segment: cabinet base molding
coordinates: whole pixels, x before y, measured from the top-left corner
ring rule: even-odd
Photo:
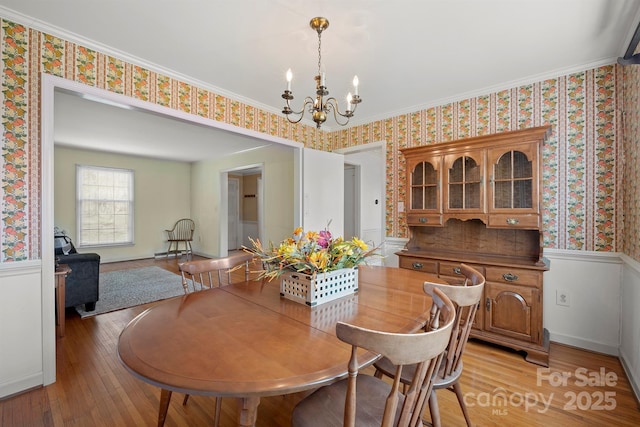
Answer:
[[[525,359],[528,362],[547,367],[549,366],[549,350],[550,344],[549,333],[546,328],[543,331],[543,336],[542,345],[540,346],[533,344],[528,345],[519,341],[513,341],[505,340],[504,337],[496,337],[489,333],[482,331],[472,330],[470,337],[476,339],[505,347],[513,349],[513,350],[526,352]]]

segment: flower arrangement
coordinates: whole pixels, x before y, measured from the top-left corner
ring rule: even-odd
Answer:
[[[309,275],[328,272],[345,268],[352,268],[362,263],[375,252],[377,248],[370,249],[366,243],[355,237],[350,240],[345,240],[341,237],[334,238],[328,230],[304,232],[302,228],[298,226],[290,237],[284,240],[276,246],[271,242],[268,248],[264,248],[259,240],[250,239],[253,247],[249,248],[243,247],[245,251],[257,255],[262,261],[265,268],[259,276],[271,280],[278,277],[285,272],[292,271]]]

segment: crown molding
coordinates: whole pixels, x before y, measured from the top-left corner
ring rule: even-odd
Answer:
[[[354,121],[350,127],[352,127],[413,113],[435,107],[449,104],[514,88],[564,76],[597,68],[603,66],[616,64],[618,58],[606,58],[598,61],[562,68],[512,81],[506,82],[472,91],[458,94],[451,97],[442,98],[397,110],[384,113],[372,117],[368,117],[366,121]]]
[[[69,41],[117,58],[129,63],[138,65],[195,86],[274,114],[280,115],[282,111],[273,107],[224,89],[199,80],[135,56],[53,25],[15,11],[0,5],[0,16],[34,29]],[[333,127],[325,123],[320,131],[325,134],[348,129],[370,123],[417,112],[431,108],[456,102],[550,79],[617,63],[617,58],[605,58],[598,61],[562,68],[512,81],[506,82],[476,90],[462,93],[450,97],[442,98],[369,117],[361,119],[352,119],[349,125],[341,128]],[[303,119],[300,123],[315,127],[315,123],[310,119]]]
[[[10,21],[24,25],[30,28],[65,40],[119,59],[130,64],[134,64],[200,88],[208,90],[212,92],[274,114],[281,114],[280,110],[271,106],[258,102],[254,100],[183,74],[154,63],[132,55],[125,52],[48,23],[13,10],[0,5],[0,17]],[[306,121],[302,122],[311,126],[315,126],[315,123],[310,120]]]

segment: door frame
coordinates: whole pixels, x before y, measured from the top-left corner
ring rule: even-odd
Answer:
[[[379,150],[381,163],[380,168],[380,181],[381,195],[379,203],[380,215],[381,220],[380,225],[380,241],[379,245],[382,246],[386,239],[386,218],[385,205],[384,201],[386,200],[386,147],[387,143],[384,140],[366,144],[334,150],[337,153],[343,154],[345,157],[345,163],[351,164],[348,158],[349,154],[353,154],[362,152]],[[359,222],[360,226],[362,217],[361,202],[360,198],[357,199],[357,209],[360,214]],[[360,193],[362,184],[359,178],[358,181],[358,196]],[[362,228],[359,229],[360,237],[362,237]]]
[[[354,230],[353,236],[348,236],[345,229],[344,238],[347,239],[354,236],[358,237],[362,237],[361,218],[361,166],[357,164],[349,162],[345,159],[344,167],[345,171],[348,169],[353,169],[354,173],[354,198],[353,208]],[[346,212],[347,204],[345,201],[345,210],[344,221],[346,225],[347,217]],[[346,187],[347,183],[345,178],[345,196],[346,194]]]
[[[250,170],[259,170],[261,181],[264,181],[264,163],[258,163],[241,166],[223,170],[220,174],[220,197],[219,204],[220,208],[219,235],[219,256],[222,257],[228,256],[229,249],[228,246],[228,206],[229,202],[228,187],[229,174]],[[263,198],[259,196],[258,201],[258,232],[260,241],[264,241],[263,230],[263,219],[261,214],[264,211]]]
[[[235,199],[236,211],[235,226],[235,240],[234,247],[236,250],[239,246],[239,235],[242,234],[242,229],[240,219],[240,178],[228,178],[228,187],[231,182],[236,182]],[[231,207],[231,198],[234,194],[228,193],[228,198],[229,202],[227,205],[227,212],[229,212],[229,207]],[[227,220],[232,219],[228,216]],[[227,225],[230,225],[229,221]],[[229,242],[229,239],[226,240]]]

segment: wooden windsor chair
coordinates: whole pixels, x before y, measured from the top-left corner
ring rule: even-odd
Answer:
[[[372,330],[340,322],[335,326],[338,338],[352,346],[351,356],[348,363],[348,378],[321,388],[298,403],[294,409],[292,416],[292,427],[321,427],[343,426],[350,427],[379,425],[383,427],[416,427],[421,425],[422,412],[431,392],[434,376],[439,367],[453,327],[455,316],[454,306],[447,296],[438,290],[434,290],[431,320],[438,319],[431,326],[438,329],[412,334],[390,333]],[[396,366],[394,372],[397,379],[391,384],[372,376],[358,374],[358,353],[360,347],[381,354]],[[415,366],[409,386],[405,394],[399,392],[400,383],[399,379],[405,365]]]

